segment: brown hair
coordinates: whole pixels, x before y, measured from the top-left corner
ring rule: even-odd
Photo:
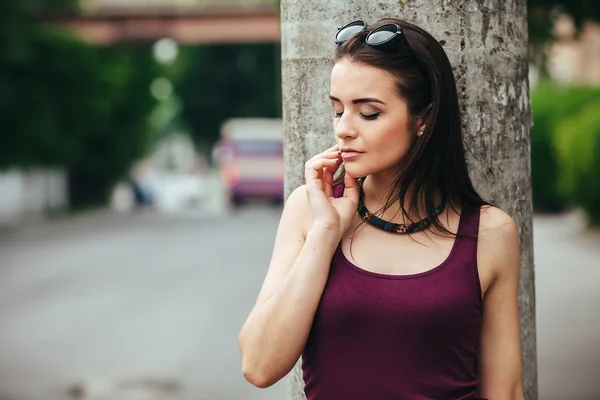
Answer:
[[[396,78],[398,94],[406,101],[412,121],[423,118],[426,126],[422,136],[416,141],[401,163],[395,181],[390,190],[385,206],[375,214],[379,214],[399,200],[403,216],[414,223],[409,214],[415,215],[420,219],[418,204],[424,205],[427,215],[432,215],[439,204],[435,204],[436,193],[442,196],[450,207],[456,204],[479,206],[487,204],[475,190],[468,173],[463,144],[461,120],[456,85],[451,65],[440,43],[423,29],[400,19],[386,17],[367,27],[367,31],[357,34],[335,49],[334,64],[343,59],[361,63],[387,71]],[[410,46],[404,46],[392,51],[379,49],[366,44],[365,39],[369,31],[389,22],[400,26]],[[438,233],[449,234],[451,233],[434,217],[432,227]],[[410,196],[410,211],[405,208],[406,196]],[[334,184],[343,182],[343,169]]]

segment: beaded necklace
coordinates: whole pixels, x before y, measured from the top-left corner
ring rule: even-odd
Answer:
[[[386,221],[372,214],[366,207],[364,203],[364,193],[362,184],[365,178],[360,178],[358,179],[360,191],[358,206],[358,212],[365,221],[374,226],[385,231],[394,233],[405,234],[414,233],[428,228],[431,224],[434,217],[440,215],[445,206],[445,201],[442,202],[440,206],[436,208],[433,216],[429,216],[419,221],[409,224],[402,224]]]

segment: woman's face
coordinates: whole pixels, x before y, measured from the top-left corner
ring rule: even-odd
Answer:
[[[395,78],[386,71],[364,64],[342,59],[333,66],[331,77],[331,87],[330,98],[335,111],[333,127],[337,142],[341,150],[346,172],[351,176],[356,178],[376,174],[395,173],[400,162],[407,153],[417,136],[417,125],[411,122],[406,102],[397,94]]]

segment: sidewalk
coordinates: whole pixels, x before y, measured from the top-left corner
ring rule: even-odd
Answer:
[[[586,230],[580,216],[575,213],[558,216],[535,216],[534,221],[534,255],[536,290],[539,395],[539,400],[600,400],[600,230]]]

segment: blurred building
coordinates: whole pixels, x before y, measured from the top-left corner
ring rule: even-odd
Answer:
[[[149,41],[168,36],[179,43],[225,43],[280,42],[280,30],[278,0],[79,0],[81,14],[76,17],[52,17],[50,23],[57,24],[75,31],[89,42],[100,44],[110,44],[123,41]]]
[[[0,173],[0,227],[17,225],[25,220],[41,218],[50,212],[63,210],[68,207],[68,179],[65,171],[58,169],[12,169]]]
[[[269,7],[270,8],[277,7],[279,0],[80,0],[80,7],[83,13],[90,14],[104,12],[132,12],[137,13],[141,11],[149,12],[162,11],[160,12],[168,11],[181,13],[196,12],[204,10],[233,9],[252,9]]]
[[[565,84],[600,85],[600,24],[588,20],[583,26],[579,35],[571,17],[562,14],[556,21],[554,33],[558,40],[547,45],[547,66],[548,72],[553,80]]]

